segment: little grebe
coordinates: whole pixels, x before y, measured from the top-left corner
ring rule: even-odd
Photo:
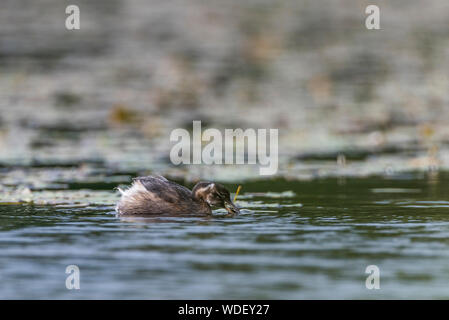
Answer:
[[[217,183],[211,182],[198,182],[191,191],[185,187],[168,180],[164,177],[160,176],[135,177],[133,184],[129,189],[125,190],[118,189],[122,195],[120,200],[116,208],[117,212],[122,215],[143,215],[166,214],[182,214],[186,213],[199,214],[212,214],[211,206],[223,207],[231,214],[239,213],[239,209],[234,204],[231,200],[229,191],[223,186]]]

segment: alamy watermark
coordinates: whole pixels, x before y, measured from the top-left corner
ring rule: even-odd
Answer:
[[[368,30],[379,30],[380,28],[380,8],[376,5],[368,5],[365,10],[365,13],[369,15],[365,18],[365,25]]]
[[[209,128],[202,132],[201,125],[201,121],[193,121],[192,137],[188,130],[180,128],[175,129],[171,132],[170,139],[171,142],[178,142],[171,148],[170,155],[170,160],[174,165],[186,164],[259,164],[259,171],[260,175],[275,175],[278,169],[278,129],[259,129],[224,129],[224,135],[220,130],[213,128]],[[202,142],[208,142],[204,147]],[[269,140],[269,148],[268,150],[267,139]]]
[[[67,30],[79,30],[80,28],[80,10],[78,6],[76,5],[70,5],[66,7],[65,12],[65,13],[69,15],[66,19],[65,21],[65,25]]]
[[[365,272],[365,273],[370,275],[366,278],[365,284],[366,288],[370,290],[375,289],[380,289],[380,270],[378,266],[374,265],[370,265],[366,267]]]
[[[78,266],[76,265],[70,265],[66,267],[65,273],[70,275],[68,276],[67,276],[65,284],[67,289],[70,290],[76,289],[79,290],[80,288],[80,270]]]
[[[380,30],[380,10],[379,6],[375,5],[368,5],[365,9],[365,14],[369,15],[365,18],[365,27],[369,30]],[[68,5],[65,10],[65,13],[69,15],[65,21],[65,26],[67,30],[80,30],[80,10],[79,6],[75,5]]]

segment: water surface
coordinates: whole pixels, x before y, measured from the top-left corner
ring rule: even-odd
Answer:
[[[115,215],[112,204],[75,207],[58,205],[0,205],[0,298],[51,299],[151,299],[162,298],[185,299],[263,298],[278,299],[332,299],[449,298],[449,194],[447,190],[448,174],[411,174],[397,176],[344,179],[330,178],[306,182],[271,180],[245,183],[238,204],[245,209],[235,218],[224,217],[219,210],[213,217],[157,217],[150,219],[121,219]],[[69,290],[65,288],[66,266],[76,264],[81,270],[81,290]],[[367,265],[378,265],[381,273],[380,290],[368,290],[365,286]],[[94,189],[90,193],[109,191],[108,184],[104,191]],[[227,185],[232,191],[236,185]]]

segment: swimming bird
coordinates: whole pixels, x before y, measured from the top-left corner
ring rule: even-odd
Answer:
[[[174,182],[168,180],[162,176],[148,176],[134,178],[131,187],[125,190],[118,188],[121,194],[121,198],[117,205],[116,210],[120,215],[143,215],[170,214],[212,214],[212,207],[221,207],[226,209],[230,215],[239,213],[239,208],[231,201],[229,192],[225,187],[218,183],[206,181],[197,183],[191,190]]]

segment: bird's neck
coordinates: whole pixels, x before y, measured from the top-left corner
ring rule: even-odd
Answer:
[[[199,206],[201,211],[211,213],[211,206],[201,197],[195,197],[194,193],[193,195],[192,193],[192,198],[195,203]]]

